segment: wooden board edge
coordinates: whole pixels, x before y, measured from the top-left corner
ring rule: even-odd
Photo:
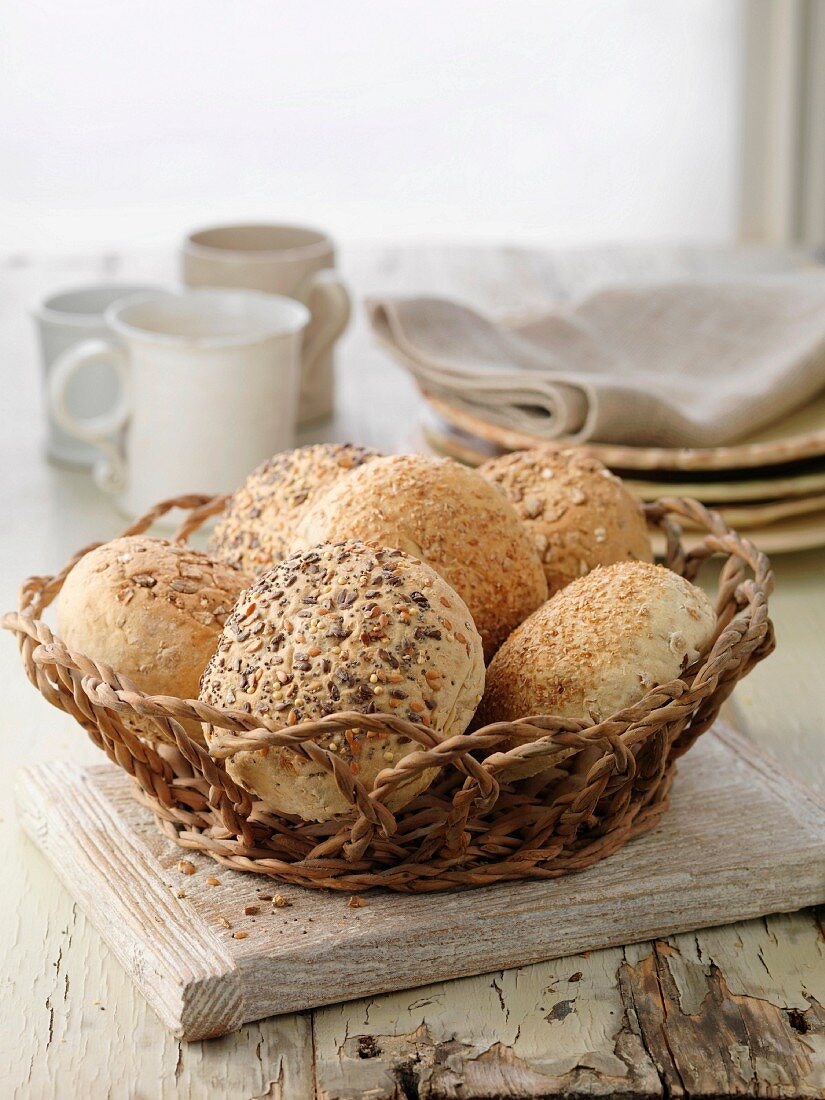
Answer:
[[[707,879],[703,882],[703,910],[701,916],[686,907],[667,915],[657,908],[655,918],[644,922],[651,898],[647,892],[638,903],[640,917],[636,930],[611,932],[607,926],[596,942],[591,932],[577,939],[574,935],[550,945],[539,941],[531,944],[523,926],[519,925],[521,950],[517,955],[510,940],[482,957],[462,955],[458,949],[449,955],[449,963],[433,971],[431,963],[422,964],[420,972],[405,968],[403,984],[388,972],[384,980],[350,981],[345,996],[339,987],[325,995],[318,989],[306,998],[291,996],[288,1003],[276,1002],[274,998],[259,1002],[252,991],[248,998],[249,1021],[269,1016],[300,1012],[337,1003],[442,982],[540,963],[581,953],[651,941],[704,928],[734,924],[772,914],[792,913],[825,903],[825,847],[819,849],[819,872],[812,863],[810,849],[805,847],[794,862],[786,866],[794,878],[794,897],[788,901],[785,890],[775,888],[770,875],[773,866],[768,859],[742,868],[733,880],[728,870],[718,882]],[[367,937],[324,948],[313,957],[313,965],[322,969],[334,951],[336,968],[351,966],[353,972],[365,972],[360,960],[383,949]],[[431,942],[432,928],[412,925],[405,931],[405,955],[407,963]],[[254,975],[268,958],[265,953],[247,955],[238,961],[242,969]],[[280,958],[284,972],[306,966],[306,958],[290,950]],[[690,890],[690,883],[684,883],[685,892]],[[715,893],[710,902],[708,892]]]
[[[95,780],[98,769],[60,761],[21,767],[15,780],[15,803],[20,824],[42,853],[166,1027],[176,1035],[189,1040],[219,1035],[235,1029],[245,1022],[242,984],[236,963],[194,908],[167,887],[163,870],[139,837],[120,828],[118,813]],[[129,889],[113,851],[127,851],[131,878],[138,877],[138,889]],[[111,844],[111,836],[117,835],[117,848]]]
[[[112,776],[113,766],[54,763],[29,766],[20,772],[17,787],[20,820],[166,1026],[187,1041],[219,1035],[266,1016],[297,1012],[341,1001],[342,989],[317,990],[306,1000],[294,997],[296,986],[287,975],[307,966],[306,958],[281,958],[288,994],[283,998],[255,995],[255,971],[268,956],[233,952],[187,901],[175,897],[166,872],[137,834],[125,828],[102,780]],[[788,912],[825,902],[825,846],[822,842],[825,810],[812,795],[808,811],[807,788],[791,779],[802,794],[792,802],[796,817],[805,805],[799,847],[786,867],[793,882],[792,896],[774,885],[771,859],[766,855],[738,870],[732,882],[729,868],[718,882],[705,882],[702,918],[689,905],[658,909],[655,925],[643,919],[648,906],[636,904],[640,922],[632,933],[604,931],[598,943],[569,936],[552,944],[526,936],[517,955],[511,945],[491,945],[488,953],[454,951],[436,970],[429,962],[414,973],[405,970],[403,986],[408,988],[535,963],[583,951],[619,946],[707,926],[728,924],[775,912]],[[152,924],[147,934],[140,907],[131,906],[106,871],[115,834],[118,848],[128,844],[130,866],[138,868],[142,888],[154,893],[164,913],[163,925]],[[716,736],[725,749],[753,768],[772,792],[788,800],[784,772],[725,724],[705,736]],[[367,936],[332,947],[338,969],[348,954],[355,973],[380,948]],[[367,981],[347,986],[346,1000],[400,989],[397,975],[373,973]],[[412,940],[420,940],[425,960],[432,931],[412,920],[408,932]],[[187,973],[171,974],[168,959],[197,956]],[[175,951],[162,952],[168,924],[174,934]],[[682,883],[682,897],[690,899],[690,881]],[[714,895],[709,908],[707,890]],[[210,963],[204,968],[202,953]]]
[[[784,768],[781,762],[758,745],[728,720],[717,720],[706,736],[713,735],[728,747],[745,763],[751,767],[770,788],[784,800],[788,798],[789,790],[794,793],[795,806],[803,812],[807,824],[825,831],[825,800],[802,780]]]
[[[419,989],[447,982],[493,974],[554,961],[558,959],[620,947],[626,947],[666,939],[673,935],[698,932],[705,928],[721,927],[772,915],[801,912],[809,908],[807,904],[798,909],[790,910],[754,907],[753,912],[741,916],[735,920],[718,920],[708,925],[691,922],[662,926],[656,932],[632,937],[622,936],[607,937],[598,947],[582,945],[551,952],[526,952],[523,956],[503,958],[487,962],[483,965],[458,965],[425,976],[405,977],[404,981],[371,982],[358,987],[350,985],[331,994],[291,1002],[288,1007],[273,1006],[265,1009],[257,1005],[245,1020],[245,1024],[272,1017],[299,1014],[359,1000]],[[223,1032],[214,1032],[215,1037]]]

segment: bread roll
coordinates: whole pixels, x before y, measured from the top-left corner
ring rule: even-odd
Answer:
[[[482,645],[465,603],[430,567],[398,550],[355,542],[322,545],[294,555],[263,576],[248,591],[227,622],[215,654],[202,677],[201,699],[217,706],[231,707],[291,724],[344,710],[390,713],[427,726],[446,738],[464,732],[480,699],[484,681]],[[290,748],[238,752],[226,761],[229,773],[273,811],[321,822],[352,810],[329,773]],[[407,737],[368,735],[355,729],[319,741],[346,760],[369,790],[378,773],[420,746]],[[402,807],[433,780],[436,770],[429,770],[396,790],[387,803],[392,811]]]
[[[546,599],[547,589],[541,563],[530,538],[510,503],[477,473],[449,459],[436,459],[414,454],[375,459],[330,489],[302,518],[294,546],[298,548],[340,539],[363,539],[398,548],[425,561],[436,570],[465,601],[483,641],[485,657],[490,658],[511,631]]]
[[[67,576],[58,601],[58,634],[67,647],[128,676],[144,693],[190,699],[198,697],[201,674],[214,651],[224,623],[248,579],[237,570],[187,546],[148,536],[134,536],[115,539],[84,555]],[[135,732],[150,739],[159,739],[161,735],[152,719],[140,719],[121,714],[122,721]],[[187,732],[203,741],[200,722],[185,722]]]
[[[651,688],[680,676],[713,641],[716,619],[714,609],[703,591],[665,567],[639,562],[627,562],[597,568],[560,591],[519,627],[502,646],[487,670],[485,693],[476,724],[513,720],[534,715],[552,715],[580,719],[595,724],[640,700]]]
[[[285,557],[298,520],[320,495],[355,468],[377,456],[379,452],[349,444],[318,444],[277,454],[252,472],[243,486],[233,494],[219,520],[209,543],[209,551],[216,558],[232,563],[252,575],[270,568]]]
[[[550,595],[598,565],[606,565],[625,560],[653,561],[653,553],[646,522],[641,507],[625,488],[620,479],[584,450],[569,448],[564,450],[540,449],[516,452],[489,461],[478,468],[481,475],[501,488],[528,529],[543,563]]]

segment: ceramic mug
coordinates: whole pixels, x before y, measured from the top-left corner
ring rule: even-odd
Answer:
[[[334,400],[334,373],[332,347],[348,324],[351,308],[349,293],[334,269],[335,246],[327,235],[316,230],[286,225],[221,225],[189,233],[182,247],[182,277],[185,284],[192,287],[239,287],[288,296],[305,304],[312,314],[306,337],[317,349],[316,356],[303,358],[298,415],[299,424],[321,419],[332,415]]]
[[[258,463],[293,444],[302,351],[310,356],[317,351],[312,341],[302,341],[310,314],[304,306],[289,298],[240,290],[157,291],[120,301],[107,310],[104,317],[111,334],[107,339],[87,341],[67,351],[54,363],[48,384],[51,413],[68,436],[96,445],[103,453],[93,472],[100,487],[117,495],[119,505],[128,515],[140,515],[162,498],[193,492],[216,494],[233,490]],[[120,380],[119,394],[111,407],[96,417],[79,418],[66,400],[74,380],[101,362],[112,363]],[[119,422],[125,425],[121,438],[113,443],[110,429]]]
[[[121,299],[154,289],[148,286],[109,285],[88,286],[51,294],[36,305],[31,312],[36,324],[46,387],[54,362],[67,350],[82,341],[109,335],[103,313],[110,306]],[[66,396],[66,404],[76,417],[97,418],[116,404],[118,381],[116,371],[109,362],[101,360],[76,378]],[[70,435],[48,413],[46,447],[48,457],[61,462],[90,467],[99,456],[99,451],[94,445]],[[123,427],[122,423],[110,420],[112,438]]]

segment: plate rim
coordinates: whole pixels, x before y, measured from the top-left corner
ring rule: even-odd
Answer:
[[[570,446],[583,447],[608,466],[631,470],[727,470],[739,468],[771,467],[805,459],[825,456],[825,428],[807,434],[789,437],[785,440],[746,444],[732,444],[715,448],[698,448],[632,447],[628,445],[568,440],[547,440],[528,432],[496,425],[463,409],[458,409],[443,398],[421,389],[423,398],[434,412],[455,428],[508,451],[528,449],[538,446]]]

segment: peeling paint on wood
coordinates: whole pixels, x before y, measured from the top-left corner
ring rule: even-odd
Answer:
[[[811,914],[802,913],[674,937],[651,944],[580,955],[502,973],[427,987],[414,994],[396,994],[316,1011],[314,1025],[318,1100],[348,1100],[365,1094],[373,1098],[455,1098],[609,1096],[727,1096],[822,1097],[825,1093],[825,1016],[819,996],[825,978],[822,931]],[[784,937],[794,943],[794,953],[783,955],[771,951]],[[762,973],[742,960],[746,942],[749,960],[765,958]]]
[[[471,979],[425,987],[415,999],[409,994],[394,994],[320,1010],[315,1015],[316,1076],[319,1100],[371,1096],[468,1097],[518,1096],[535,1097],[568,1093],[573,1087],[590,1095],[659,1095],[659,1078],[641,1040],[635,1018],[627,1015],[616,977],[624,959],[622,949],[611,949]]]
[[[738,1096],[821,1097],[825,1092],[825,1066],[821,1057],[825,1038],[821,1001],[798,982],[797,963],[804,958],[815,964],[808,977],[818,992],[824,979],[821,931],[810,915],[782,918],[783,930],[797,940],[800,955],[770,956],[775,932],[767,921],[711,931],[657,942],[652,954],[627,963],[627,978],[646,1045],[661,1077],[666,1096]],[[765,959],[763,974],[741,964],[744,936],[750,939],[755,958]],[[789,1001],[804,999],[804,1007],[789,1007]]]

